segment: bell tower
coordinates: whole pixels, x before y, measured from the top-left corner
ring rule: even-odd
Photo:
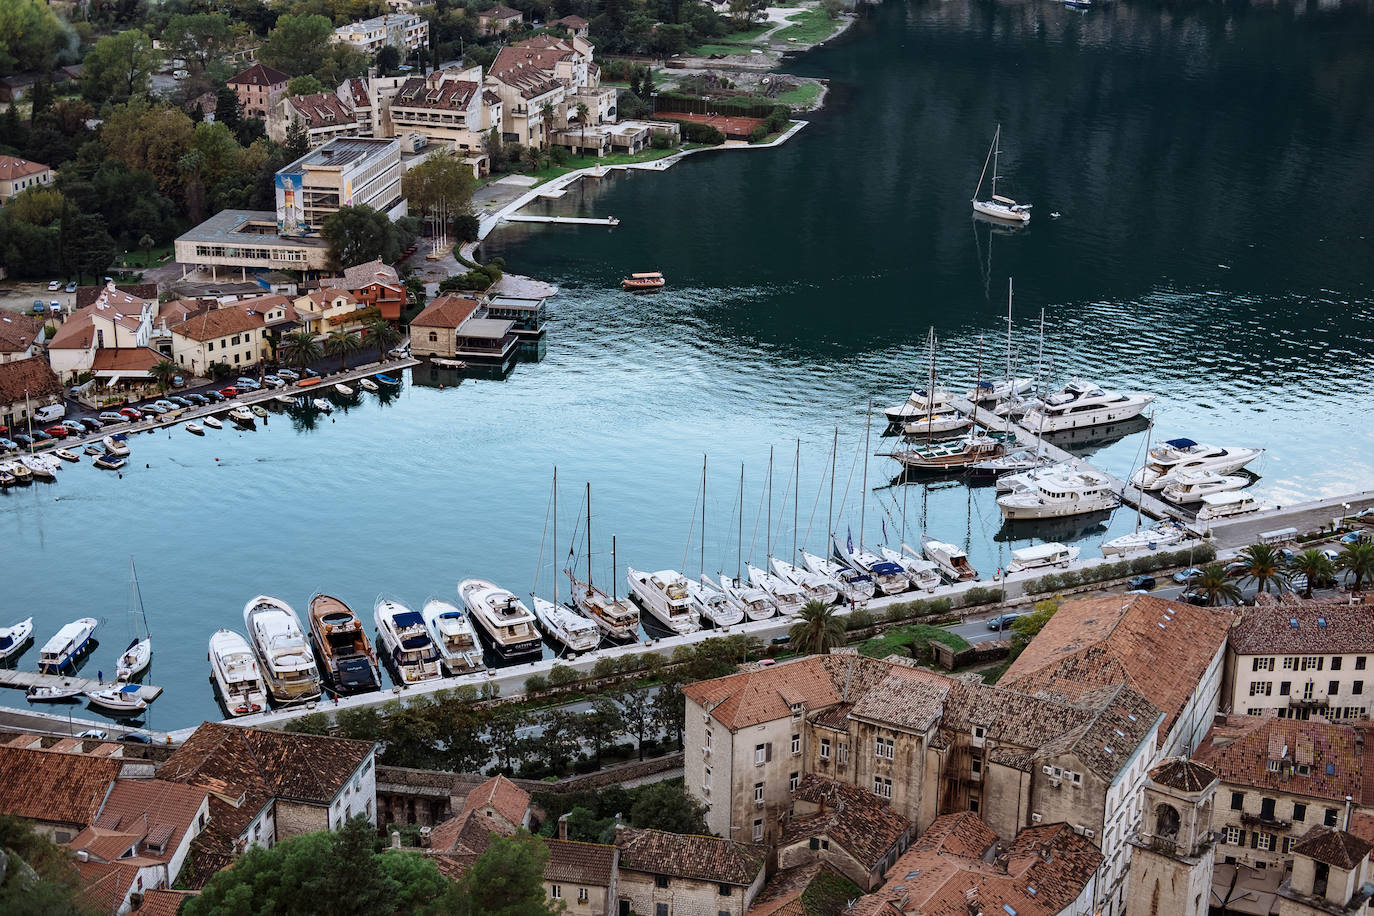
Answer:
[[[1168,759],[1151,771],[1144,789],[1142,827],[1132,842],[1125,916],[1207,916],[1213,868],[1211,821],[1213,798],[1219,780],[1210,768],[1183,758]]]

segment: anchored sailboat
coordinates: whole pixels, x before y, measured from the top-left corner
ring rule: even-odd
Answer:
[[[145,610],[142,601],[132,557],[130,557],[130,622],[133,638],[129,645],[119,659],[116,668],[117,682],[127,682],[141,674],[148,668],[151,660],[151,642]],[[143,638],[138,637],[138,624],[140,617],[143,629]]]
[[[973,209],[976,213],[996,219],[1014,223],[1026,224],[1030,221],[1032,204],[1021,204],[1010,198],[998,195],[996,188],[998,177],[998,161],[1000,154],[1000,124],[998,124],[991,147],[972,200]],[[979,197],[984,179],[987,175],[989,160],[992,164],[991,187],[991,196],[984,200]]]

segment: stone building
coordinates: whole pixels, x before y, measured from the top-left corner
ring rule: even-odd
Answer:
[[[266,121],[287,87],[290,77],[286,74],[261,64],[255,64],[229,79],[225,84],[236,92],[242,111],[242,117]]]
[[[783,825],[777,852],[779,868],[790,868],[811,862],[822,862],[866,891],[874,890],[882,883],[887,871],[905,850],[913,833],[910,821],[890,808],[883,799],[849,784],[809,774],[802,778],[793,791],[793,808]]]
[[[1211,810],[1218,783],[1217,775],[1204,765],[1177,757],[1152,769],[1144,791],[1145,824],[1134,839],[1130,868],[1131,893],[1127,899],[1126,916],[1208,916],[1212,889]]]
[[[766,848],[713,837],[674,834],[656,830],[622,827],[617,827],[615,844],[619,854],[616,891],[618,914],[646,916],[744,916],[765,882]]]

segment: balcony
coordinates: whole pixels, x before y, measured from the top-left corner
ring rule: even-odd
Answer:
[[[1326,708],[1330,705],[1330,701],[1328,697],[1289,697],[1289,706],[1293,708],[1304,709],[1319,709]]]
[[[1288,830],[1291,826],[1291,822],[1286,820],[1282,820],[1270,815],[1246,813],[1242,813],[1241,818],[1242,824],[1252,826],[1257,825],[1279,830]]]

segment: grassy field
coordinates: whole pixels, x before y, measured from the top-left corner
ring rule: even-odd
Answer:
[[[892,654],[911,656],[913,646],[922,645],[928,640],[933,640],[945,644],[956,652],[968,648],[970,644],[963,637],[939,627],[921,624],[892,628],[881,635],[867,640],[859,649],[862,655],[875,658],[882,658]]]
[[[652,161],[670,156],[680,151],[678,147],[672,147],[665,149],[647,149],[637,154],[613,154],[598,159],[594,157],[571,157],[562,165],[553,165],[529,174],[538,179],[540,184],[579,169],[591,168],[597,165],[610,166]]]
[[[774,99],[777,103],[787,105],[796,108],[809,108],[819,96],[822,88],[818,83],[808,82],[802,84],[795,89],[780,94]]]
[[[791,24],[776,32],[770,39],[775,42],[790,42],[800,44],[814,44],[829,38],[840,26],[840,20],[830,19],[826,11],[820,8],[811,8],[787,17]]]
[[[773,23],[767,22],[755,26],[746,31],[734,32],[713,41],[688,50],[684,56],[698,56],[746,54],[754,47],[758,38],[773,27]]]
[[[116,258],[116,266],[124,268],[134,268],[141,269],[145,267],[145,252],[141,250],[132,250]],[[160,263],[170,256],[174,248],[170,243],[165,245],[157,246],[151,249],[153,265]]]

